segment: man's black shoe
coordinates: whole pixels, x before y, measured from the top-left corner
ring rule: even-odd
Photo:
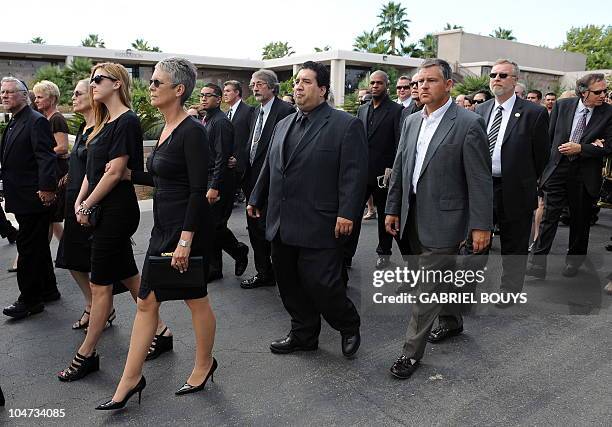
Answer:
[[[575,277],[578,273],[578,267],[571,265],[567,264],[562,272],[562,275],[565,277]]]
[[[376,261],[375,269],[383,269],[387,267],[390,263],[390,256],[388,255],[379,255]]]
[[[58,300],[62,297],[61,296],[60,292],[56,290],[57,291],[50,292],[52,293],[44,294],[42,297],[43,302],[47,303],[49,302],[53,302]]]
[[[531,264],[527,269],[525,273],[528,276],[543,280],[546,278],[546,270],[544,267],[538,266]]]
[[[213,271],[215,272],[210,272],[207,277],[207,282],[209,283],[223,278],[223,274],[219,271]]]
[[[272,342],[270,346],[271,352],[277,354],[287,354],[298,351],[313,351],[318,349],[318,342],[316,342],[312,345],[306,346],[300,344],[291,334],[286,337]]]
[[[41,303],[34,304],[29,306],[24,303],[20,301],[16,301],[16,302],[9,306],[3,309],[3,314],[10,317],[17,319],[21,319],[42,312],[44,309],[44,305]]]
[[[361,340],[359,331],[355,332],[357,333],[343,335],[341,340],[342,350],[343,355],[348,358],[352,357],[357,351],[359,349]]]
[[[402,379],[407,379],[415,372],[419,365],[419,360],[415,361],[415,364],[411,363],[410,358],[404,355],[403,355],[397,359],[397,360],[390,369],[391,374],[397,378]]]
[[[443,341],[448,338],[461,334],[463,331],[463,326],[458,326],[460,327],[454,329],[450,329],[445,326],[438,326],[436,329],[431,330],[426,340],[431,343],[437,343]]]
[[[240,253],[238,257],[235,262],[235,275],[240,276],[244,273],[248,265],[248,259],[249,247],[243,243],[239,243],[239,249]]]
[[[244,289],[252,289],[265,286],[275,286],[276,284],[274,280],[262,276],[258,274],[250,278],[246,279],[241,282],[240,287]]]

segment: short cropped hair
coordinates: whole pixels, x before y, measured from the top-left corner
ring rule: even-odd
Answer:
[[[195,65],[188,60],[183,58],[174,57],[165,59],[157,63],[155,67],[169,74],[171,81],[174,86],[181,84],[186,88],[180,100],[182,106],[190,97],[195,87],[197,72]]]
[[[513,72],[514,76],[518,78],[520,74],[520,69],[517,63],[509,59],[505,58],[501,58],[496,61],[493,65],[506,64],[511,64],[513,68]]]
[[[215,96],[220,97],[222,96],[222,89],[217,85],[213,83],[206,83],[203,87],[209,88],[213,89],[214,93]]]
[[[59,101],[60,96],[60,92],[58,86],[54,83],[50,81],[46,80],[42,80],[34,85],[33,89],[34,93],[41,93],[46,96],[54,98],[54,105],[56,105]]]
[[[439,67],[444,79],[444,80],[448,80],[452,79],[452,70],[448,62],[442,59],[436,58],[432,58],[424,61],[419,68],[419,71],[423,69],[428,68],[435,66]]]
[[[535,94],[538,100],[541,100],[543,96],[542,97],[542,92],[536,89],[533,89],[528,91],[528,94],[533,93]]]
[[[223,85],[224,87],[228,85],[232,86],[235,89],[233,90],[237,90],[240,97],[242,97],[242,87],[240,82],[236,80],[227,80],[229,81],[225,81]]]

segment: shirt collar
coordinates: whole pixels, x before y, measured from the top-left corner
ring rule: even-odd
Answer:
[[[437,120],[443,116],[451,105],[452,103],[452,99],[450,96],[449,98],[445,104],[441,107],[436,110],[432,113],[428,115],[427,115],[426,111],[426,107],[424,107],[421,111],[422,118],[428,120],[434,119]]]
[[[232,115],[234,115],[236,112],[239,105],[240,105],[241,99],[239,98],[234,104],[234,105],[230,107],[232,111]]]
[[[499,104],[497,100],[495,100],[494,110],[495,110],[501,105],[502,106],[504,111],[511,112],[515,103],[516,99],[516,94],[513,94],[510,98],[501,104]]]
[[[275,102],[276,97],[273,97],[272,99],[268,101],[265,105],[261,105],[261,108],[264,113],[264,114],[268,114],[270,111],[274,102]]]
[[[581,99],[578,101],[577,112],[577,113],[581,113],[587,108],[583,103]],[[589,112],[592,112],[593,108],[589,108]]]

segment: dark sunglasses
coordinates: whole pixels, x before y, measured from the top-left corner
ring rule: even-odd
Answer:
[[[477,100],[475,98],[472,102],[474,104],[478,104],[483,103],[486,101],[481,99]]]
[[[410,89],[411,86],[409,85],[405,85],[399,86],[400,85],[396,86],[397,90],[406,90]]]
[[[511,76],[511,74],[503,73],[493,73],[493,72],[489,74],[489,76],[491,79],[495,79],[498,75],[500,78],[501,79],[505,79],[509,76]]]
[[[167,84],[169,83],[161,82],[160,80],[156,79],[152,79],[150,80],[149,81],[149,86],[153,85],[154,87],[158,88],[161,86],[159,85]],[[172,85],[172,87],[176,87],[178,85]]]
[[[601,94],[606,92],[608,90],[604,89],[601,89],[603,90],[599,90],[593,91],[589,90],[589,92],[597,96],[601,95]]]
[[[118,79],[111,77],[103,75],[95,75],[95,76],[91,78],[90,83],[94,83],[99,84],[104,80],[102,79],[107,79],[113,81],[118,81]]]
[[[412,87],[418,87],[418,82],[411,82],[410,85]]]
[[[201,93],[200,96],[200,98],[208,98],[206,99],[213,97],[221,97],[212,93]]]

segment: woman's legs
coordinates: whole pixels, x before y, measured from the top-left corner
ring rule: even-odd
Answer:
[[[73,278],[78,285],[80,289],[83,294],[85,301],[85,312],[91,312],[92,298],[92,294],[91,289],[89,283],[89,273],[77,271],[73,270],[69,270]],[[86,324],[89,319],[89,314],[84,313],[81,317],[77,323],[82,324]]]
[[[142,368],[150,345],[156,330],[156,326],[159,321],[159,310],[160,304],[156,299],[154,292],[150,292],[145,300],[137,299],[137,310],[132,331],[129,350],[123,374],[114,394],[112,400],[116,402],[123,400],[126,395],[139,381],[142,374]]]
[[[187,381],[188,385],[198,386],[203,382],[212,366],[212,351],[214,344],[216,325],[216,320],[214,314],[210,305],[208,297],[204,297],[185,301],[192,313],[192,322],[196,343],[196,351],[194,367],[192,372]]]

